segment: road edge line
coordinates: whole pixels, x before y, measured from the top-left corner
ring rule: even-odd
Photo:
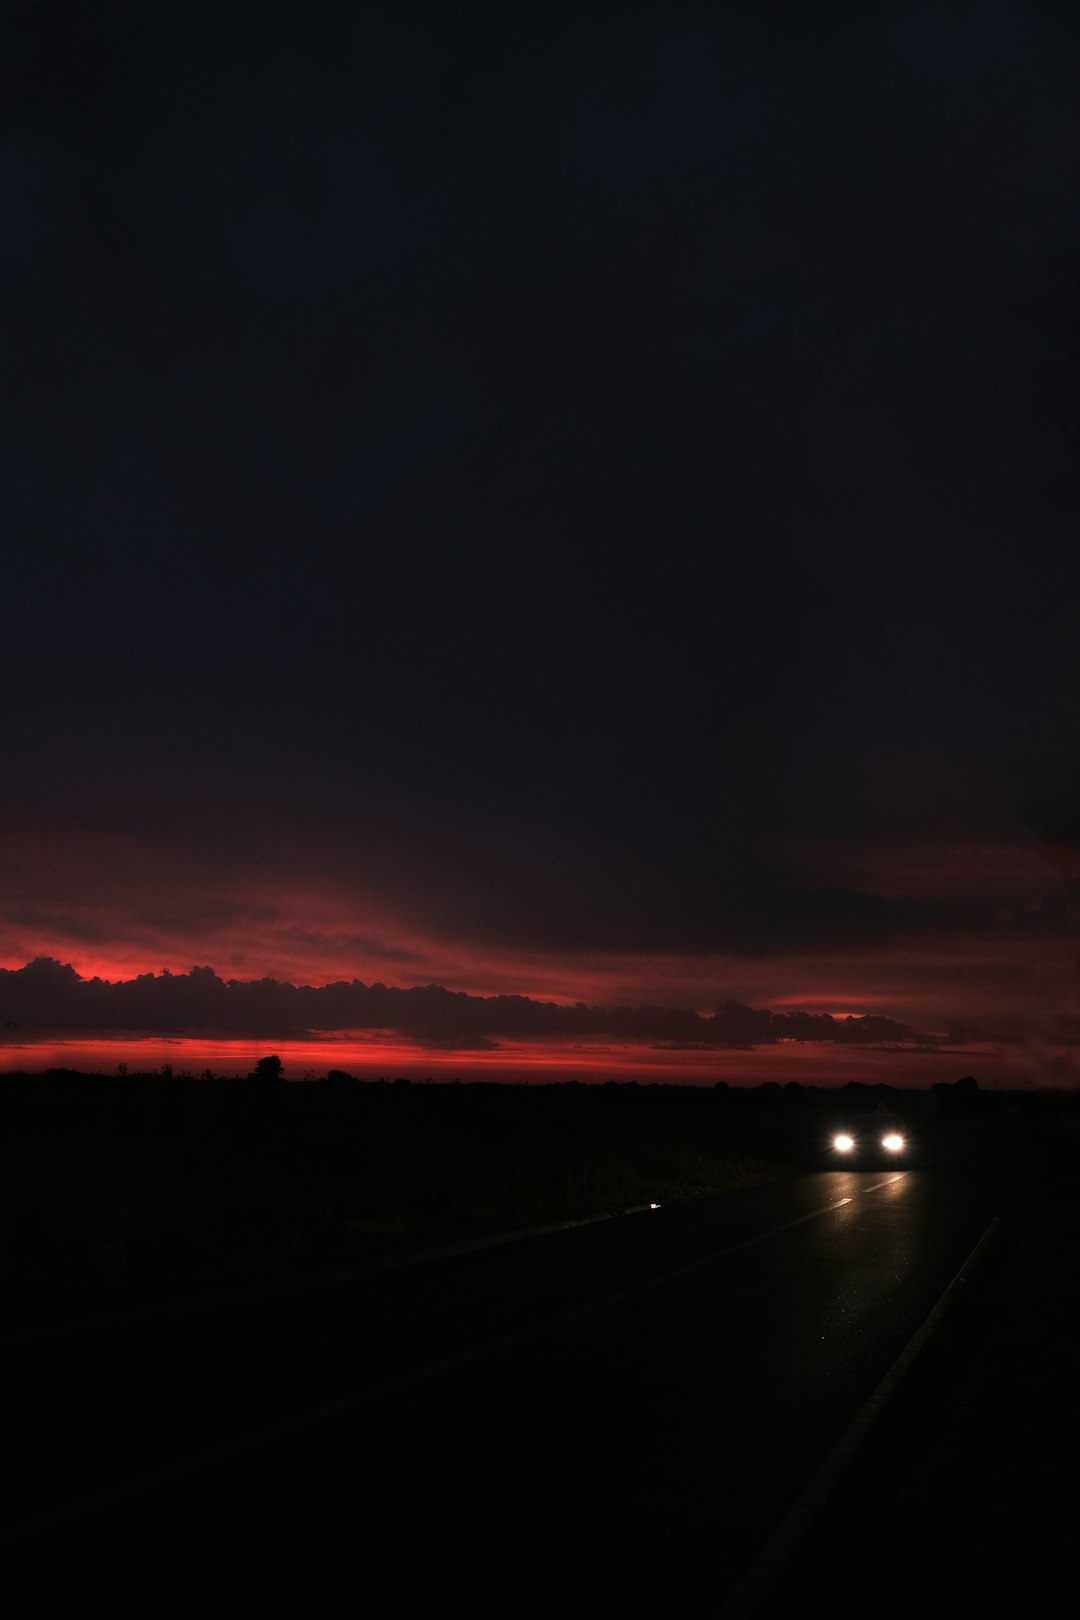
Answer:
[[[850,1423],[748,1570],[718,1612],[717,1620],[734,1620],[753,1614],[801,1543],[865,1441],[869,1431],[941,1321],[962,1286],[999,1233],[1001,1218],[994,1216],[925,1319]]]

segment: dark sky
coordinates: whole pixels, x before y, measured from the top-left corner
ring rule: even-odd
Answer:
[[[685,1037],[725,1047],[715,1010],[884,1018],[948,1080],[981,1064],[1045,1083],[1077,1076],[1080,844],[1080,422],[1080,25],[1068,5],[845,3],[312,4],[36,5],[9,9],[3,54],[4,688],[0,967],[47,957],[113,981],[206,965],[224,980],[439,986],[474,998],[443,1044],[538,1035],[474,1002],[498,994],[601,1009],[659,1007],[715,1020]],[[29,1040],[76,1023],[70,977],[37,992],[2,974],[2,1010]],[[164,1035],[294,1027],[160,1010],[121,1023]],[[628,1025],[598,1012],[588,1033],[626,1040]],[[431,1026],[394,1014],[387,1028],[423,1042]],[[657,1016],[639,1036],[678,1042]]]

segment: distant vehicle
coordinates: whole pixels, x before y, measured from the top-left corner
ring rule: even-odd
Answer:
[[[829,1140],[828,1159],[836,1165],[855,1166],[870,1164],[902,1164],[910,1161],[912,1144],[909,1135],[897,1121],[875,1116],[835,1130]]]

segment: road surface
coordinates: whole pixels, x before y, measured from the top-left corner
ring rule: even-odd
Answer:
[[[909,1170],[821,1171],[672,1210],[654,1210],[355,1281],[131,1320],[4,1346],[10,1418],[5,1448],[4,1557],[10,1577],[32,1576],[41,1602],[107,1590],[114,1606],[137,1607],[161,1592],[328,1609],[344,1590],[382,1614],[464,1605],[470,1614],[720,1615],[994,1220],[1004,1168],[994,1155],[970,1150]]]

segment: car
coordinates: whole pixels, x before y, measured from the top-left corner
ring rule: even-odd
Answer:
[[[910,1162],[912,1144],[908,1133],[899,1121],[879,1115],[842,1125],[835,1129],[829,1136],[827,1154],[832,1165],[850,1167],[891,1164],[901,1165]]]

